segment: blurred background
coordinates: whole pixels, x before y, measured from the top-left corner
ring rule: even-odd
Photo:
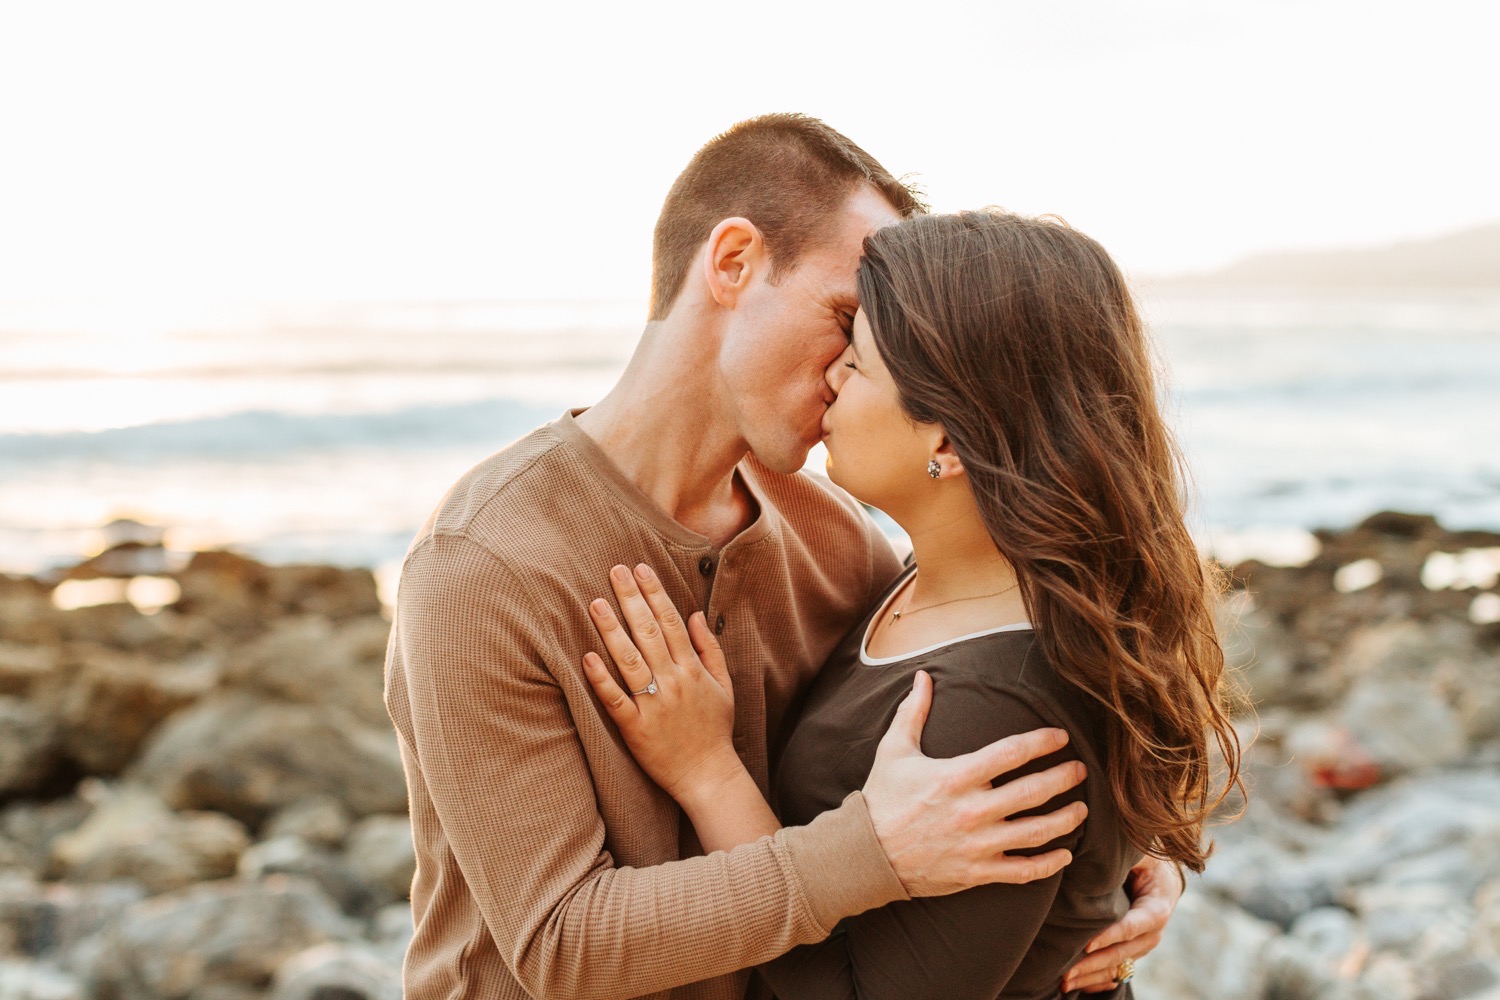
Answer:
[[[230,545],[267,558],[392,568],[423,516],[464,468],[565,407],[593,402],[620,369],[643,325],[652,224],[662,196],[698,145],[736,120],[772,109],[822,116],[925,189],[938,211],[989,204],[1059,215],[1105,244],[1135,279],[1169,369],[1174,417],[1198,478],[1194,530],[1223,556],[1305,557],[1308,527],[1346,525],[1384,506],[1434,513],[1453,526],[1500,526],[1500,217],[1500,148],[1489,125],[1500,77],[1491,49],[1500,17],[1490,4],[1440,2],[1422,7],[1334,0],[1264,2],[764,4],[740,12],[673,3],[517,8],[512,5],[8,5],[0,32],[0,569],[31,573],[98,550],[100,526],[122,516],[166,528],[169,549]]]
[[[382,699],[383,660],[398,566],[413,532],[461,472],[541,422],[599,398],[622,368],[644,325],[653,220],[670,183],[701,143],[738,120],[776,109],[819,115],[924,189],[938,211],[989,205],[1061,216],[1108,247],[1131,276],[1164,362],[1167,405],[1195,473],[1192,531],[1232,572],[1221,625],[1229,665],[1250,687],[1257,711],[1238,716],[1252,796],[1141,972],[1142,994],[1172,1000],[1442,1000],[1500,996],[1500,145],[1495,138],[1500,8],[1489,2],[1349,0],[1023,0],[706,5],[701,3],[0,3],[0,1000],[399,1000],[414,859],[400,758]]]

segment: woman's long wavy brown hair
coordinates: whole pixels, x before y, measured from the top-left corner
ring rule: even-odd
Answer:
[[[1106,708],[1108,768],[1113,797],[1130,841],[1145,852],[1202,872],[1209,849],[1202,843],[1203,822],[1239,779],[1240,743],[1228,715],[1224,659],[1212,618],[1221,578],[1201,559],[1184,523],[1186,469],[1158,406],[1156,365],[1125,280],[1102,246],[1057,220],[1024,217],[993,210],[913,217],[867,237],[858,282],[860,301],[909,417],[942,426],[963,463],[982,517],[999,551],[1014,565],[1039,642],[1056,670]]]

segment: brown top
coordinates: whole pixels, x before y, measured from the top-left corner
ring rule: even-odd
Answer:
[[[878,528],[849,497],[814,476],[778,476],[748,459],[737,470],[759,506],[755,521],[721,549],[670,519],[629,481],[567,414],[482,462],[457,483],[417,535],[404,565],[386,667],[386,703],[401,740],[417,856],[412,902],[416,927],[403,970],[406,998],[653,997],[741,1000],[749,975],[743,969],[825,936],[842,918],[905,896],[876,839],[861,796],[853,795],[817,821],[705,858],[676,804],[641,771],[595,699],[580,666],[585,650],[606,654],[585,610],[591,597],[611,597],[607,572],[615,563],[651,563],[684,616],[701,608],[720,633],[736,689],[735,743],[752,776],[768,788],[767,735],[840,639],[900,569]]]
[[[1045,813],[1077,798],[1086,801],[1090,814],[1081,828],[1039,850],[1067,847],[1076,859],[1056,876],[1026,885],[988,885],[949,896],[897,902],[843,921],[833,935],[762,967],[761,973],[781,1000],[837,1000],[843,998],[986,1000],[993,998],[1057,998],[1061,980],[1090,937],[1122,916],[1129,906],[1123,883],[1140,856],[1121,833],[1107,780],[1102,710],[1050,668],[1029,626],[1011,626],[901,656],[875,660],[863,652],[866,633],[885,601],[881,601],[839,647],[810,689],[776,759],[776,804],[783,823],[802,823],[836,805],[868,776],[878,743],[921,668],[933,676],[935,697],[921,743],[929,756],[952,757],[1004,737],[1048,725],[1067,729],[1071,743],[1058,753],[1031,763],[1011,776],[1043,769],[1066,759],[1082,759],[1090,771],[1085,783],[1035,811]]]

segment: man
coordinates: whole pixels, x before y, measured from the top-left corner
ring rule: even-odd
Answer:
[[[911,895],[936,895],[991,881],[1025,881],[1055,872],[1064,858],[1004,856],[1038,846],[1075,827],[1082,814],[1072,809],[1030,819],[1007,818],[1041,805],[1080,779],[1071,763],[1039,770],[1060,745],[1042,730],[951,761],[925,759],[912,726],[891,734],[899,753],[878,764],[866,788],[807,826],[705,858],[676,805],[639,770],[591,694],[580,667],[584,651],[603,651],[585,610],[616,562],[648,562],[683,613],[701,609],[723,646],[735,679],[735,746],[763,790],[768,786],[768,742],[808,678],[900,568],[891,547],[855,502],[823,481],[799,473],[832,397],[823,370],[842,352],[856,303],[854,281],[863,236],[920,208],[912,194],[849,140],[816,120],[777,114],[742,123],[703,148],[671,189],[656,230],[650,322],[622,379],[593,409],[565,415],[491,457],[460,479],[417,535],[404,566],[387,665],[387,703],[402,742],[418,861],[412,896],[416,928],[404,970],[407,997],[662,997],[737,1000],[747,992],[748,967],[827,934],[841,918]],[[580,268],[610,267],[613,246],[583,242]],[[992,789],[990,779],[1036,758],[1028,778]],[[1175,903],[1175,885],[1152,896],[1159,910]]]

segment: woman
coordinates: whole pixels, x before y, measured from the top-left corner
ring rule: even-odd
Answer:
[[[626,693],[593,653],[584,663],[589,679],[643,767],[685,808],[706,850],[726,849],[815,816],[861,786],[897,709],[918,711],[933,684],[923,747],[930,756],[953,756],[1010,734],[1052,725],[1068,730],[1070,745],[1030,770],[1073,756],[1087,764],[1089,779],[1069,796],[1087,805],[1083,828],[1047,848],[1068,848],[1074,859],[1060,874],[1030,884],[985,886],[947,897],[900,902],[847,920],[826,941],[794,950],[760,971],[782,1000],[836,997],[1051,997],[1091,936],[1124,914],[1124,878],[1144,851],[1201,872],[1207,854],[1199,839],[1206,816],[1238,778],[1238,744],[1223,707],[1223,658],[1211,624],[1212,585],[1183,524],[1181,461],[1159,411],[1148,344],[1120,272],[1098,244],[1058,222],[986,211],[911,218],[866,239],[851,344],[827,376],[837,396],[823,421],[832,481],[890,515],[912,539],[914,561],[831,657],[792,719],[775,762],[774,813],[733,752],[733,695],[721,655],[700,616],[689,622],[694,651],[649,657],[656,678],[646,690]],[[642,588],[615,586],[624,615],[637,632],[667,610],[648,568],[636,568]],[[590,609],[616,660],[639,656],[598,600]],[[1228,767],[1222,784],[1209,775],[1213,744]]]

